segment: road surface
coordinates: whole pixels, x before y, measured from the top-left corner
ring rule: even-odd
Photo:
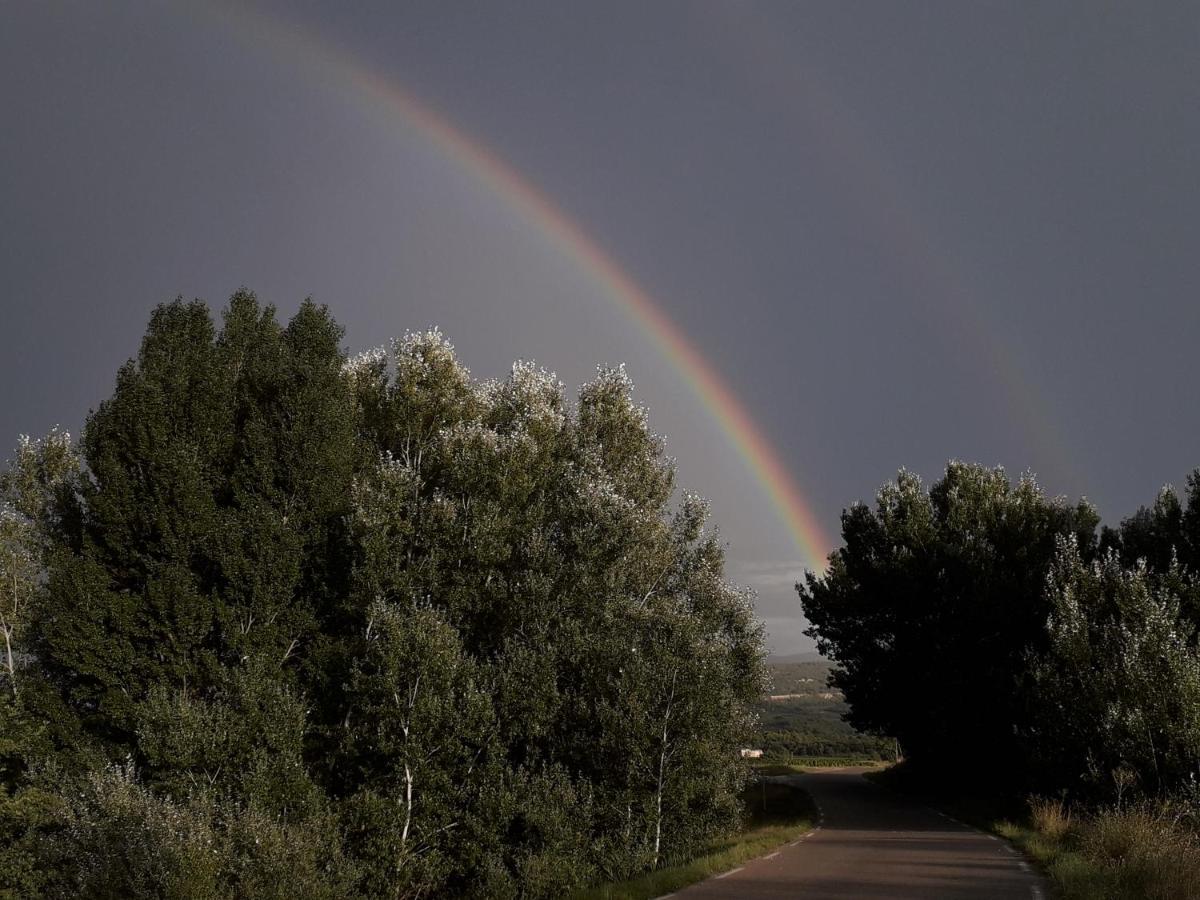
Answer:
[[[681,900],[755,900],[762,898],[795,898],[805,900],[905,900],[909,898],[945,898],[949,900],[1044,900],[1046,889],[1021,856],[1000,839],[975,831],[913,801],[880,788],[862,778],[863,769],[842,769],[784,777],[809,791],[823,815],[817,828],[806,837],[735,869],[670,895]]]

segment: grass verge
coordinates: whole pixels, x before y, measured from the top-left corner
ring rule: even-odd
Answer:
[[[1114,893],[1115,885],[1112,878],[1091,860],[1081,853],[1070,850],[1061,838],[1040,833],[1031,827],[1007,821],[996,823],[993,830],[1023,852],[1050,882],[1054,897],[1064,900],[1098,900],[1126,896]]]
[[[1073,817],[1060,801],[1033,800],[1028,824],[998,823],[995,831],[1023,850],[1047,874],[1057,897],[1067,900],[1139,900],[1192,900],[1200,895],[1200,838],[1180,820],[1179,810],[1167,803],[1150,801]]]
[[[648,873],[624,882],[594,886],[575,895],[573,900],[649,900],[678,890],[765,854],[811,829],[815,818],[815,809],[807,793],[792,785],[773,782],[752,785],[747,789],[748,823],[745,829],[711,845],[700,855],[686,862]]]

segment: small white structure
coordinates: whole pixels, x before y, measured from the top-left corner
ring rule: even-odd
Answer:
[[[760,749],[754,749],[744,748],[739,751],[742,759],[757,759],[763,757],[763,751]]]

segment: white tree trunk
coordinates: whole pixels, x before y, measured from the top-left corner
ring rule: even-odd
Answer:
[[[2,627],[4,637],[6,656],[6,669],[9,676],[11,687],[14,697],[16,697],[18,692],[15,674],[15,666],[11,640],[13,627],[6,623]]]
[[[413,776],[409,765],[406,760],[405,767],[405,786],[406,790],[405,819],[401,838],[402,846],[406,845],[412,817]]]
[[[656,794],[656,813],[653,868],[657,869],[660,855],[663,817],[662,808],[665,783],[666,766],[669,750],[669,721],[671,716],[678,668],[672,673],[671,686],[664,715],[657,777]]]
[[[15,662],[12,644],[12,639],[17,622],[20,616],[19,611],[20,598],[17,572],[18,566],[18,559],[15,551],[11,555],[11,620],[6,609],[0,619],[0,628],[3,632],[5,645],[5,666],[14,698],[18,692],[15,674]]]

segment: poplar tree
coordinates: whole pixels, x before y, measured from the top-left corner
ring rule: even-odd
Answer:
[[[662,865],[735,825],[745,770],[737,755],[763,684],[762,634],[747,594],[724,581],[722,547],[699,497],[674,498],[674,469],[622,369],[603,370],[571,401],[554,375],[521,361],[502,380],[476,381],[437,331],[407,335],[383,350],[346,360],[338,327],[325,309],[306,302],[287,325],[244,290],[233,296],[218,326],[203,303],[178,301],[156,308],[138,355],[121,368],[113,394],[88,418],[79,468],[34,483],[62,483],[0,533],[20,585],[1,610],[6,634],[26,641],[42,760],[64,775],[51,820],[7,870],[36,853],[42,893],[51,896],[424,896],[559,897],[596,878],[614,878]],[[14,654],[3,693],[25,692]]]
[[[1180,600],[1168,585],[1182,576],[1178,571],[1157,578],[1142,561],[1127,569],[1113,550],[1088,565],[1072,538],[1062,538],[1047,581],[1049,647],[1034,660],[1033,672],[1038,703],[1033,735],[1046,782],[1073,787],[1083,784],[1092,792],[1104,794],[1113,788],[1112,776],[1119,768],[1132,772],[1140,789],[1154,795],[1179,788],[1193,778],[1200,761],[1200,654],[1196,650],[1194,626],[1180,615]]]
[[[87,472],[77,498],[78,526],[56,535],[57,547],[51,559],[39,659],[90,731],[119,748],[133,746],[137,706],[153,688],[186,689],[201,693],[220,684],[224,667],[257,655],[274,662],[280,671],[301,672],[319,643],[319,621],[328,616],[349,564],[339,531],[346,510],[356,451],[354,416],[341,374],[340,330],[324,309],[306,302],[286,328],[248,292],[238,292],[230,301],[219,334],[203,302],[176,302],[156,308],[138,356],[120,369],[114,394],[87,420],[82,446]]]
[[[953,462],[927,492],[916,475],[904,471],[879,490],[874,508],[857,503],[842,516],[843,547],[833,552],[824,575],[809,574],[797,591],[819,649],[837,663],[832,678],[851,706],[850,721],[861,730],[898,737],[907,757],[944,776],[963,766],[989,765],[1001,777],[1019,782],[1029,776],[1029,747],[1023,737],[1031,714],[1027,676],[1030,655],[1044,650],[1049,602],[1043,589],[1059,536],[1074,535],[1085,559],[1095,552],[1096,512],[1087,504],[1046,497],[1030,475],[1012,484],[1004,470]]]

